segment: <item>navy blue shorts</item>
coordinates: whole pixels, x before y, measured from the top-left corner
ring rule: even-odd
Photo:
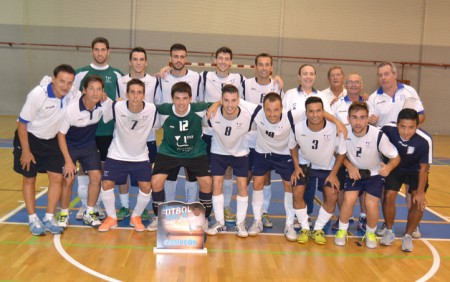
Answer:
[[[36,162],[36,164],[30,163],[30,171],[23,170],[20,161],[22,154],[22,150],[18,136],[17,130],[16,130],[13,144],[14,148],[13,152],[14,158],[14,171],[28,178],[36,177],[37,173],[45,173],[48,171],[63,174],[64,158],[60,150],[57,139],[55,138],[47,140],[38,138],[32,134],[28,132],[28,138],[30,150],[34,157]]]
[[[254,148],[249,148],[250,151],[249,152],[248,159],[249,157],[248,170],[249,171],[253,171],[253,161],[255,153],[256,152]]]
[[[157,152],[157,148],[156,141],[150,141],[146,143],[149,151],[148,155],[150,160],[150,163],[154,163],[156,159]]]
[[[381,175],[376,175],[368,178],[363,179],[355,181],[353,179],[347,178],[345,184],[344,189],[345,193],[347,191],[357,191],[361,192],[365,192],[373,196],[381,199],[383,193],[384,179]]]
[[[101,163],[100,154],[97,148],[96,144],[94,144],[81,148],[69,148],[69,153],[74,163],[77,161],[80,163],[84,171],[97,170],[101,170]]]
[[[210,157],[211,171],[212,176],[221,176],[225,175],[225,172],[228,166],[233,167],[233,174],[237,177],[247,177],[248,173],[248,164],[249,160],[248,155],[240,157],[231,156],[227,155],[222,155],[211,153]]]
[[[152,172],[151,167],[149,161],[133,162],[123,161],[107,158],[105,162],[102,180],[108,180],[113,182],[118,185],[126,184],[128,175],[130,176],[131,183],[138,183],[139,181],[146,182],[150,182]]]
[[[323,193],[323,188],[324,186],[331,187],[331,185],[329,182],[325,183],[325,180],[329,175],[331,171],[327,170],[310,169],[310,175],[308,181],[308,183]]]
[[[409,185],[408,193],[417,190],[418,186],[419,176],[419,171],[409,172],[403,171],[397,167],[397,168],[390,172],[390,173],[385,179],[385,184],[384,186],[386,190],[392,190],[398,192],[403,184]],[[429,185],[427,180],[425,187],[425,193],[427,190]]]
[[[283,180],[290,182],[290,178],[294,170],[293,161],[291,155],[267,154],[262,154],[255,151],[253,161],[253,176],[263,176],[269,171],[273,170],[280,175]]]

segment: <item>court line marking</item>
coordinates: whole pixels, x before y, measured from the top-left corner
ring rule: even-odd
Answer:
[[[100,273],[91,269],[80,263],[71,257],[64,249],[61,244],[60,238],[60,234],[54,236],[54,245],[57,250],[62,257],[67,261],[76,267],[85,272],[91,275],[107,281],[121,282],[120,281],[122,280],[118,280]]]
[[[16,208],[1,218],[0,219],[0,223],[2,223],[7,220],[11,217],[18,213],[18,212],[24,208],[25,208],[25,203],[22,203]],[[42,196],[47,193],[48,189],[47,187],[39,187],[45,189],[43,190],[37,194],[35,198],[36,200],[40,198]]]
[[[424,276],[417,280],[415,281],[419,282],[422,282],[427,281],[433,277],[439,269],[440,265],[440,256],[438,252],[431,243],[430,243],[426,240],[422,240],[424,243],[430,250],[433,256],[433,262],[432,266],[429,270]]]

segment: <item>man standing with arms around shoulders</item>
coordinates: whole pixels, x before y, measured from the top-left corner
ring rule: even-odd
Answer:
[[[103,80],[105,85],[104,90],[107,96],[114,101],[120,96],[119,89],[119,84],[120,78],[124,75],[121,71],[108,65],[108,60],[110,53],[110,47],[109,42],[106,38],[98,37],[93,40],[91,44],[93,61],[90,65],[77,69],[74,84],[74,86],[80,90],[82,90],[83,80],[89,75],[99,75]],[[97,147],[100,153],[102,164],[105,162],[109,147],[113,138],[114,122],[105,123],[101,119],[96,131],[96,141]],[[82,167],[77,178],[78,182],[78,194],[82,204],[80,209],[76,216],[77,219],[82,219],[87,206],[87,197],[89,181],[89,177],[84,175]],[[98,201],[95,209],[101,219],[105,217]]]
[[[54,217],[55,210],[60,197],[64,179],[62,172],[64,164],[64,159],[58,145],[56,137],[65,111],[69,103],[80,97],[80,93],[72,87],[75,75],[74,69],[69,65],[60,65],[54,69],[52,82],[39,85],[30,92],[20,113],[18,121],[18,127],[14,139],[14,171],[23,175],[22,189],[29,220],[29,230],[34,235],[45,235],[46,230],[54,234],[63,233],[63,228],[59,227]],[[35,201],[35,189],[36,177],[38,173],[47,172],[49,180],[47,211],[42,223],[36,214]]]
[[[396,149],[389,141],[386,135],[377,128],[368,124],[368,119],[369,111],[365,102],[353,102],[348,111],[348,117],[350,125],[348,136],[346,140],[347,152],[347,158],[344,162],[348,172],[348,176],[344,186],[345,192],[340,215],[339,228],[335,238],[335,243],[340,246],[346,245],[348,239],[347,234],[349,223],[349,219],[352,213],[354,205],[360,193],[365,191],[365,202],[367,213],[367,222],[366,233],[363,239],[366,243],[366,248],[376,248],[378,244],[375,232],[379,214],[379,200],[382,196],[383,191],[384,179],[400,162],[400,158]],[[390,160],[387,164],[381,162],[379,155],[381,153]]]
[[[406,108],[400,111],[396,124],[390,123],[384,126],[382,130],[388,137],[391,142],[397,149],[401,158],[400,164],[386,177],[383,201],[383,210],[386,226],[386,230],[382,238],[380,243],[387,246],[394,242],[395,238],[392,228],[394,223],[396,210],[395,207],[395,202],[398,192],[408,177],[407,193],[411,194],[412,200],[412,204],[408,211],[408,216],[406,230],[405,234],[402,240],[402,251],[409,252],[413,251],[412,234],[417,227],[423,215],[423,211],[426,207],[426,199],[425,194],[428,187],[428,174],[430,165],[432,162],[432,138],[424,131],[419,128],[419,116],[415,110]]]

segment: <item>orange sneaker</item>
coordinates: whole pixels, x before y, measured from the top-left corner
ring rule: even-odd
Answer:
[[[135,231],[136,231],[140,232],[145,231],[145,227],[142,223],[141,218],[140,216],[135,216],[130,218],[130,225],[134,227]]]
[[[98,230],[98,231],[102,232],[106,232],[109,231],[109,230],[117,227],[117,219],[115,219],[110,216],[108,216],[99,227]]]

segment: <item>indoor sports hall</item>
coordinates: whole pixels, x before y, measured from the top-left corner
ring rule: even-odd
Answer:
[[[450,180],[450,123],[448,118],[450,66],[450,39],[448,35],[450,2],[441,0],[355,1],[310,1],[302,0],[196,1],[112,0],[106,1],[2,0],[0,16],[0,156],[0,281],[331,281],[367,280],[372,281],[447,281],[450,274],[450,193],[447,187]],[[59,64],[69,64],[76,69],[90,64],[92,60],[91,41],[98,36],[108,38],[110,45],[108,64],[126,73],[130,73],[129,52],[138,45],[146,49],[148,57],[147,73],[154,74],[169,63],[169,47],[176,42],[187,46],[186,68],[195,72],[214,71],[216,67],[215,51],[224,45],[234,50],[230,73],[239,73],[248,78],[256,76],[255,57],[262,52],[272,55],[272,77],[279,75],[283,81],[283,92],[299,86],[298,68],[304,64],[312,64],[316,70],[315,89],[321,90],[329,87],[327,72],[332,66],[340,66],[346,74],[360,74],[364,93],[375,95],[378,88],[377,65],[385,61],[392,62],[397,66],[397,82],[411,86],[417,91],[425,109],[426,121],[419,126],[433,137],[433,161],[430,167],[426,197],[427,205],[420,223],[421,239],[413,239],[413,252],[403,252],[401,248],[408,215],[404,186],[396,199],[395,243],[369,250],[362,241],[364,233],[356,227],[361,208],[357,202],[353,212],[356,221],[350,224],[348,243],[344,248],[333,243],[336,232],[330,226],[338,219],[334,215],[324,228],[327,244],[319,245],[310,240],[306,245],[287,241],[283,233],[286,216],[283,201],[283,187],[279,175],[272,172],[272,195],[269,211],[273,224],[257,236],[237,237],[232,223],[227,223],[227,232],[205,238],[206,253],[155,253],[157,232],[137,232],[131,227],[129,218],[125,218],[116,229],[102,233],[74,218],[81,206],[76,181],[69,207],[69,227],[60,235],[34,236],[30,233],[22,189],[23,176],[13,171],[13,141],[19,115],[30,91]],[[48,179],[46,174],[39,174],[36,183],[36,215],[43,218],[48,200]],[[316,220],[324,198],[317,190],[311,220]],[[180,170],[176,200],[184,201],[184,173]],[[253,222],[251,182],[249,186],[249,202],[246,219],[247,226]],[[139,191],[134,187],[130,191],[130,207],[134,207]],[[235,181],[230,208],[235,212],[237,187]],[[163,133],[160,129],[156,134],[156,142],[160,146]],[[384,222],[380,203],[378,227]],[[120,209],[118,193],[116,188],[116,208]],[[149,203],[150,218],[154,214]]]

